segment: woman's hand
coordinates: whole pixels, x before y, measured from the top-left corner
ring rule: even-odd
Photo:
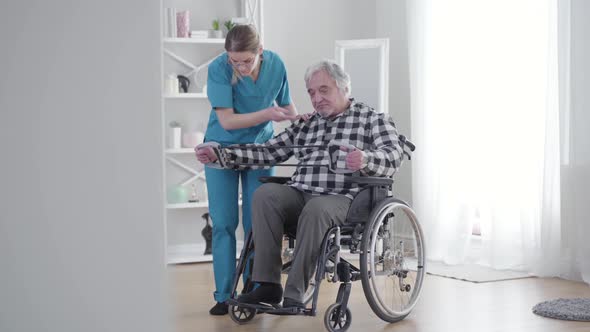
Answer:
[[[296,120],[297,116],[292,114],[291,111],[285,108],[277,106],[273,106],[263,110],[268,121],[272,121],[279,122],[287,120]]]
[[[302,119],[303,121],[307,121],[316,114],[314,113],[316,112],[311,112],[313,113],[308,113],[297,115],[297,120]]]
[[[207,147],[201,148],[196,147],[195,150],[196,156],[200,163],[207,164],[215,162],[217,159],[217,157],[211,147]]]

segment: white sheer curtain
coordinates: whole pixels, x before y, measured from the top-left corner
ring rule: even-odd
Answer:
[[[413,164],[414,206],[422,222],[427,240],[428,258],[451,264],[462,264],[476,257],[476,263],[500,269],[524,270],[539,275],[559,275],[565,264],[561,256],[559,115],[557,0],[408,0],[411,92],[412,102],[412,137],[418,147]],[[481,227],[481,242],[476,249],[471,232],[477,222]]]

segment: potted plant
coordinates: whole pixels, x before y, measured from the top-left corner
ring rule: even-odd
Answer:
[[[230,20],[224,22],[224,26],[226,27],[228,33],[236,24],[234,23]]]
[[[221,30],[220,29],[220,23],[219,19],[216,19],[212,21],[212,26],[213,30],[211,30],[211,37],[214,38],[223,38],[223,35]]]

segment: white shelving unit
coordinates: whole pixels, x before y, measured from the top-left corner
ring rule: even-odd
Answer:
[[[164,38],[163,41],[164,43],[171,44],[177,43],[182,44],[223,44],[225,43],[225,39],[221,38],[202,38],[204,39],[198,38]]]
[[[179,122],[185,126],[193,126],[189,131],[205,132],[211,106],[208,101],[206,91],[206,77],[208,65],[220,54],[224,52],[225,38],[198,39],[194,38],[171,38],[164,35],[161,39],[162,49],[162,114],[164,135],[168,138],[170,130],[168,124],[173,121]],[[165,160],[164,178],[167,192],[169,187],[182,186],[191,191],[194,183],[198,202],[166,203],[167,263],[172,264],[212,261],[212,255],[204,255],[205,242],[200,232],[205,225],[202,215],[208,212],[208,206],[205,187],[205,176],[203,168],[196,160],[193,147],[171,148],[168,142],[163,153]],[[235,17],[245,17],[252,22],[262,31],[262,0],[241,0],[233,6],[226,3],[212,0],[204,0],[208,4],[204,6],[203,0],[198,1],[184,0],[161,0],[162,10],[162,23],[165,24],[166,8],[175,8],[180,11],[188,10],[190,15],[190,30],[208,30],[213,19],[226,20]],[[171,74],[182,75],[190,79],[189,93],[167,93],[164,84],[166,77]],[[243,241],[237,241],[238,255]]]
[[[167,209],[177,209],[196,208],[207,208],[208,206],[208,202],[188,202],[186,203],[170,203],[166,205]]]
[[[207,97],[206,93],[185,93],[173,95],[167,94],[163,95],[163,98],[168,99],[207,99]]]
[[[168,149],[166,150],[166,154],[193,154],[195,153],[194,149],[190,148],[182,148],[178,149]]]
[[[208,202],[204,201],[206,202],[196,202],[192,203],[190,202],[185,203],[167,204],[167,209],[177,209],[196,208],[207,208],[208,206]],[[242,203],[240,199],[239,203],[240,207]]]

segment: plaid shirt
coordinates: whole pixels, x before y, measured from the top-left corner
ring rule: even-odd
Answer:
[[[221,149],[221,156],[226,162],[226,167],[238,169],[257,168],[265,168],[285,161],[294,155],[299,161],[296,170],[287,184],[299,190],[313,194],[342,194],[352,199],[359,190],[358,185],[345,181],[347,174],[338,174],[329,170],[330,158],[329,153],[331,153],[338,169],[346,167],[345,157],[347,153],[339,150],[329,152],[321,148],[289,148],[293,146],[326,145],[333,140],[352,145],[364,152],[366,157],[366,164],[360,171],[361,175],[369,176],[392,177],[402,163],[403,153],[395,126],[390,117],[376,112],[372,108],[351,98],[351,105],[347,110],[331,119],[326,119],[316,113],[308,121],[298,120],[278,135],[263,144],[251,144],[231,145]],[[255,146],[268,146],[268,149],[247,149]]]

